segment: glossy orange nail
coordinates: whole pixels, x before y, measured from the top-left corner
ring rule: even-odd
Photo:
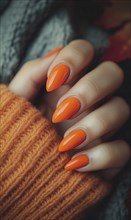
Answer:
[[[80,102],[77,98],[71,97],[69,98],[68,98],[61,103],[57,108],[54,113],[52,118],[52,122],[55,123],[61,122],[70,118],[77,113],[80,108]]]
[[[70,70],[68,66],[64,64],[60,64],[56,66],[55,66],[49,75],[47,81],[46,86],[46,90],[49,92],[54,90],[62,85],[66,81],[70,74]]]
[[[66,136],[64,138],[61,142],[58,148],[59,151],[62,152],[67,151],[73,148],[74,148],[80,144],[86,139],[86,135],[84,131],[80,129],[76,129],[78,130],[75,130],[71,132]]]
[[[87,155],[80,155],[76,157],[71,159],[65,166],[64,168],[67,170],[75,170],[80,168],[89,164],[89,157],[88,159]]]
[[[55,49],[50,52],[43,57],[45,58],[49,58],[50,57],[56,53],[57,53],[64,48],[61,47],[59,47]]]

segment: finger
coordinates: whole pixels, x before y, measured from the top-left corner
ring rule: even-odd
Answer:
[[[59,151],[66,151],[79,146],[79,148],[81,148],[86,145],[110,132],[115,130],[122,126],[127,120],[130,114],[130,110],[129,107],[125,101],[120,97],[114,97],[111,99],[106,103],[94,111],[92,112],[82,119],[68,130],[65,134],[64,138],[61,142],[59,146]]]
[[[81,172],[85,172],[101,170],[110,169],[119,169],[123,167],[129,159],[131,156],[131,150],[129,146],[125,141],[121,140],[111,142],[103,143],[95,147],[81,152],[77,154],[65,165],[65,169],[68,170],[77,170]]]
[[[22,96],[30,100],[34,99],[35,97],[38,93],[42,85],[45,84],[48,69],[51,64],[59,52],[60,50],[60,48],[58,48],[48,54],[44,57],[35,59],[36,60],[29,61],[23,65],[19,72],[18,72],[9,85],[9,88],[18,95]]]
[[[95,69],[78,81],[58,102],[57,108],[53,116],[52,120],[55,124],[56,123],[72,118],[72,116],[77,116],[87,109],[88,109],[99,101],[115,91],[121,84],[123,80],[123,73],[121,69],[120,69],[118,65],[112,62],[108,61],[109,62],[105,62],[100,65]]]
[[[50,67],[48,73],[48,77],[46,85],[47,92],[52,91],[62,85],[62,84],[71,82],[72,79],[82,70],[89,64],[93,57],[94,51],[93,46],[88,42],[84,40],[74,40],[63,49],[56,58]]]

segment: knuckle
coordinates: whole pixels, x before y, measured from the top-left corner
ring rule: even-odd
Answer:
[[[32,61],[28,61],[25,63],[24,64],[22,67],[23,69],[27,69],[30,68],[30,67],[32,63]]]
[[[130,118],[129,117],[131,113],[131,110],[129,105],[128,104],[125,99],[119,96],[115,96],[114,98],[116,102],[117,101],[118,102],[123,110],[124,114],[125,114],[126,118]]]
[[[90,51],[90,55],[92,53],[93,55],[94,51],[94,48],[92,44],[85,40],[78,39],[80,40],[73,40],[69,45],[70,49],[72,49],[75,53],[76,54],[80,55],[78,56],[82,55],[81,56],[83,55],[84,57],[88,55]]]
[[[93,79],[91,77],[87,79],[86,88],[87,90],[87,87],[89,92],[90,90],[90,95],[91,93],[93,97],[98,98],[99,98],[100,94],[101,96],[101,91],[100,87],[99,87],[97,82]]]
[[[109,72],[112,72],[116,76],[119,83],[119,84],[123,84],[122,83],[124,79],[124,73],[122,69],[119,65],[112,61],[106,61],[101,64],[104,69],[107,69],[111,71]]]
[[[99,119],[99,129],[100,129],[105,132],[106,132],[108,128],[108,124],[106,120],[105,120],[101,117],[99,117],[98,121]]]
[[[121,152],[120,150],[121,154],[121,155],[123,159],[123,163],[125,164],[131,157],[131,148],[128,143],[124,140],[118,140],[118,145],[121,146]]]
[[[24,71],[29,71],[30,69],[31,68],[35,66],[40,64],[42,62],[42,58],[38,58],[28,61],[25,63],[24,64],[22,67],[22,69],[26,70]]]
[[[104,143],[101,146],[100,153],[103,157],[104,158],[103,163],[103,167],[106,168],[120,168],[124,166],[131,157],[131,149],[127,142],[123,140],[116,140],[116,141]]]
[[[70,45],[77,46],[90,47],[93,49],[93,45],[89,42],[86,40],[81,39],[77,39],[72,41],[71,40]]]
[[[84,53],[78,49],[78,48],[73,46],[72,44],[70,47],[70,50],[73,57],[75,56],[76,60],[79,59],[77,60],[83,61],[85,57]]]
[[[104,144],[101,149],[101,156],[102,154],[105,159],[104,160],[104,166],[106,167],[110,167],[111,164],[113,164],[114,160],[113,152],[111,146],[110,148],[110,143],[104,143]]]
[[[105,133],[108,129],[108,122],[103,118],[99,115],[96,114],[93,119],[94,124],[98,125],[96,126],[99,127],[99,133],[103,133],[104,132]]]

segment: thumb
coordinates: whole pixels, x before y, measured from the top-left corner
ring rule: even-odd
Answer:
[[[9,85],[9,89],[18,95],[22,96],[31,101],[34,99],[40,90],[40,89],[45,83],[47,75],[47,72],[49,67],[57,55],[59,53],[56,53],[51,56],[48,56],[40,58],[34,59],[36,60],[29,61],[23,65],[19,72],[16,75],[10,83]]]

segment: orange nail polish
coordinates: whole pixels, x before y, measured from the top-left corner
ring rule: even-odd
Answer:
[[[46,86],[46,90],[49,92],[54,90],[62,85],[66,81],[70,74],[70,70],[68,66],[64,64],[60,64],[56,66],[55,66],[49,75],[47,81]]]
[[[54,113],[52,118],[52,122],[55,123],[61,122],[70,118],[77,113],[80,108],[80,102],[77,98],[71,97],[69,98],[68,98],[61,103],[57,108]]]
[[[75,170],[80,168],[89,164],[89,158],[85,155],[80,155],[76,157],[71,159],[65,166],[64,168],[67,170]]]
[[[67,151],[73,148],[74,148],[80,144],[86,139],[86,135],[84,131],[80,129],[76,129],[78,130],[75,130],[71,132],[66,136],[64,138],[61,142],[58,148],[59,151],[62,152]]]
[[[56,53],[57,53],[64,48],[61,47],[59,47],[55,49],[50,52],[43,57],[45,58],[49,58],[50,57]]]

